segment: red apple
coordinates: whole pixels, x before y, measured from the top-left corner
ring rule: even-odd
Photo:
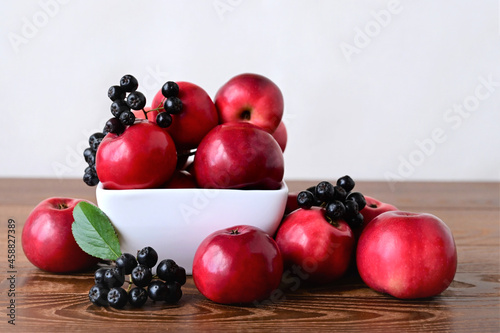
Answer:
[[[261,75],[255,74],[241,74],[232,78],[219,89],[215,97],[215,105],[219,114],[220,123],[233,122],[238,121],[249,122],[262,128],[269,133],[274,133],[281,121],[284,107],[283,95],[277,85],[269,79]]]
[[[272,134],[280,146],[283,152],[284,152],[287,144],[287,130],[285,125],[282,120],[279,125],[273,134]]]
[[[195,179],[193,175],[184,170],[176,170],[171,178],[163,187],[166,188],[174,189],[189,188],[196,188],[198,187]]]
[[[54,198],[45,199],[41,202],[32,210],[27,219],[22,231],[22,245],[25,255],[32,264],[41,269],[49,272],[60,273],[66,273],[85,270],[90,268],[97,264],[99,259],[91,256],[84,252],[78,245],[73,236],[71,227],[74,220],[73,215],[73,210],[77,203],[86,200],[67,198]]]
[[[366,201],[366,205],[360,212],[363,216],[363,222],[361,226],[355,230],[355,234],[358,239],[362,231],[374,218],[383,213],[387,211],[394,211],[398,210],[396,207],[390,204],[382,202],[372,197],[364,195]]]
[[[158,187],[165,183],[172,175],[176,167],[177,160],[176,149],[174,142],[168,133],[157,125],[146,120],[140,120],[131,126],[127,127],[122,134],[108,133],[99,146],[96,155],[96,170],[100,181],[105,189],[133,189]]]
[[[278,247],[273,239],[263,231],[253,226],[237,226],[214,232],[202,241],[197,250],[194,257],[192,274],[195,285],[204,296],[215,302],[224,304],[243,303],[249,303],[263,300],[269,297],[273,291],[277,289],[280,284],[283,271],[283,261]]]
[[[453,280],[457,266],[457,253],[453,236],[447,225],[434,215],[423,213],[412,213],[400,211],[388,211],[378,216],[368,224],[362,233],[358,243],[356,257],[359,274],[365,283],[372,289],[403,299],[410,299],[431,297],[439,294],[447,288]]]
[[[208,133],[198,147],[194,160],[194,174],[199,185],[204,188],[230,188],[275,189],[280,188],[284,173],[284,161],[282,151],[275,139],[268,133],[258,127],[248,123],[227,123],[218,126]]]
[[[181,99],[183,107],[181,112],[176,115],[172,115],[172,124],[166,129],[175,142],[179,151],[195,149],[206,134],[219,123],[218,113],[212,100],[205,90],[195,84],[187,82],[177,82],[179,89],[179,93],[178,97]],[[153,99],[152,108],[159,108],[163,109],[163,105],[165,98],[160,90]],[[156,115],[152,112],[151,119],[148,113],[148,119],[155,122]]]
[[[309,209],[300,208],[287,215],[280,226],[276,235],[276,241],[280,249],[286,267],[300,267],[307,275],[306,282],[317,284],[329,283],[338,279],[346,272],[353,257],[354,245],[355,241],[351,230],[345,221],[340,220],[331,224],[325,219],[325,212],[323,208],[313,207]]]

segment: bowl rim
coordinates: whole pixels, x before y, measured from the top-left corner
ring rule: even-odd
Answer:
[[[96,187],[96,191],[108,192],[109,194],[113,193],[132,194],[142,193],[145,194],[151,194],[161,192],[161,193],[168,192],[175,193],[180,191],[185,192],[205,192],[209,193],[218,192],[229,192],[262,193],[271,193],[275,192],[288,191],[288,187],[284,179],[281,183],[280,188],[272,190],[268,189],[228,189],[206,188],[177,188],[173,189],[165,188],[158,188],[136,189],[105,189],[100,181]]]

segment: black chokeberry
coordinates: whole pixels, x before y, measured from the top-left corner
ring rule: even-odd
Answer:
[[[115,118],[119,118],[122,112],[126,111],[130,111],[130,108],[123,99],[118,99],[113,102],[110,107],[110,110],[112,114]]]
[[[133,125],[135,121],[135,115],[130,111],[125,111],[121,113],[119,119],[123,125]]]
[[[127,291],[120,287],[116,287],[118,288],[114,288],[110,289],[107,295],[107,301],[110,306],[114,308],[120,309],[124,307],[126,304],[128,300],[128,296]]]
[[[321,205],[323,202],[318,199],[315,194],[316,190],[316,186],[312,186],[306,189],[306,190],[310,192],[314,195],[314,204],[313,202],[312,206],[321,206]]]
[[[346,210],[345,215],[346,219],[349,219],[356,216],[359,212],[358,204],[353,200],[346,200],[344,203],[345,208]]]
[[[148,296],[154,301],[164,301],[166,298],[168,291],[165,282],[158,280],[154,280],[149,284],[148,289]]]
[[[139,265],[134,268],[131,273],[132,281],[136,286],[141,287],[145,287],[151,282],[152,278],[152,273],[150,268],[144,265],[139,264]]]
[[[359,227],[363,224],[364,218],[362,214],[358,212],[356,215],[352,216],[346,220],[346,221],[350,227],[354,229]]]
[[[90,290],[88,294],[89,300],[94,304],[100,306],[104,306],[108,304],[107,301],[107,297],[109,290],[109,289],[103,286],[99,285],[94,285]]]
[[[181,100],[177,97],[170,97],[165,100],[164,105],[164,111],[170,114],[179,114],[182,110],[183,105]]]
[[[161,112],[157,114],[156,118],[156,122],[158,126],[162,128],[166,128],[170,126],[172,123],[172,116],[169,114],[165,112]]]
[[[125,74],[120,80],[120,86],[127,92],[131,92],[135,91],[138,87],[138,80],[133,76],[129,74]]]
[[[122,89],[124,88],[114,85],[116,86],[111,86],[108,90],[108,97],[113,101],[120,99],[124,99],[126,94],[125,90]]]
[[[140,287],[134,287],[129,291],[128,295],[128,299],[130,304],[135,307],[142,307],[146,302],[148,298],[148,293],[144,288]]]
[[[338,179],[336,185],[341,186],[346,192],[350,192],[355,187],[355,183],[353,179],[350,176],[346,175]]]
[[[97,149],[105,135],[103,133],[99,132],[92,134],[89,138],[89,143],[90,147],[93,151],[97,151]]]
[[[99,183],[99,179],[95,170],[96,169],[91,168],[91,169],[84,172],[83,181],[89,186],[95,186]]]
[[[95,166],[87,166],[84,171],[84,173],[96,172]]]
[[[366,200],[364,196],[364,195],[359,192],[352,192],[347,196],[346,200],[354,200],[358,204],[358,208],[360,212],[366,205]]]
[[[342,202],[346,200],[347,194],[346,190],[342,187],[338,185],[334,186],[334,191],[333,198],[334,200],[338,200]]]
[[[333,220],[335,220],[339,219],[345,214],[346,210],[345,206],[344,205],[341,201],[335,200],[333,201],[328,203],[325,208],[325,212],[326,216]]]
[[[173,282],[171,283],[167,283],[166,286],[168,291],[165,300],[167,303],[174,304],[178,302],[181,298],[182,297],[182,293],[181,284],[177,282]]]
[[[157,277],[166,282],[172,282],[176,280],[176,272],[179,267],[175,262],[174,260],[170,259],[165,259],[167,260],[162,260],[158,265],[156,271]]]
[[[128,253],[123,253],[120,257],[116,259],[116,264],[118,268],[120,268],[125,275],[131,274],[132,271],[137,265],[138,264],[136,259],[132,254]]]
[[[104,285],[104,275],[107,270],[108,269],[103,267],[98,269],[97,269],[94,275],[94,280],[96,285]]]
[[[304,208],[308,209],[312,207],[316,200],[314,194],[307,190],[305,191],[301,191],[297,196],[297,203],[300,208]]]
[[[96,152],[89,147],[84,150],[83,155],[85,160],[89,165],[90,166],[94,166],[95,164],[95,158]]]
[[[179,88],[178,84],[172,81],[167,81],[162,87],[162,95],[167,98],[173,97],[177,97],[179,93]]]
[[[178,267],[175,273],[175,281],[179,283],[180,285],[184,285],[186,283],[187,277],[185,268],[178,266]]]
[[[322,181],[316,186],[315,190],[315,194],[318,199],[323,202],[328,202],[332,200],[334,195],[334,187],[330,182],[326,181]]]
[[[121,287],[124,284],[125,278],[120,268],[118,267],[115,267],[107,269],[104,275],[104,281],[105,285],[111,288]]]
[[[156,251],[151,247],[147,246],[149,247],[145,247],[139,251],[138,251],[137,255],[137,259],[138,263],[146,266],[150,268],[154,267],[156,264],[158,260],[158,255]]]
[[[122,133],[125,129],[125,128],[124,124],[118,119],[116,118],[112,118],[107,121],[103,130],[104,133],[113,133],[118,135]]]
[[[134,110],[140,110],[144,108],[146,104],[146,98],[142,93],[138,91],[135,91],[130,93],[127,97],[126,102],[129,107]]]

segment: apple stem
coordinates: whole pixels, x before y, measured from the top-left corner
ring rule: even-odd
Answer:
[[[239,233],[238,229],[234,229],[233,231],[232,229],[230,234],[233,235],[238,235]]]
[[[57,204],[57,208],[61,210],[63,209],[67,209],[68,207],[69,206],[65,203],[61,202]]]

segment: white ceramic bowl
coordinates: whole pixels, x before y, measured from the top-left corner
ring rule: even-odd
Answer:
[[[217,230],[238,225],[250,225],[258,227],[271,235],[275,233],[281,221],[287,201],[288,189],[284,182],[279,190],[181,189],[107,190],[99,183],[96,190],[97,203],[110,219],[119,237],[122,252],[134,253],[146,246],[151,246],[158,252],[159,260],[166,259],[174,259],[176,263],[185,268],[187,273],[191,274],[194,255],[198,246],[206,236]]]

